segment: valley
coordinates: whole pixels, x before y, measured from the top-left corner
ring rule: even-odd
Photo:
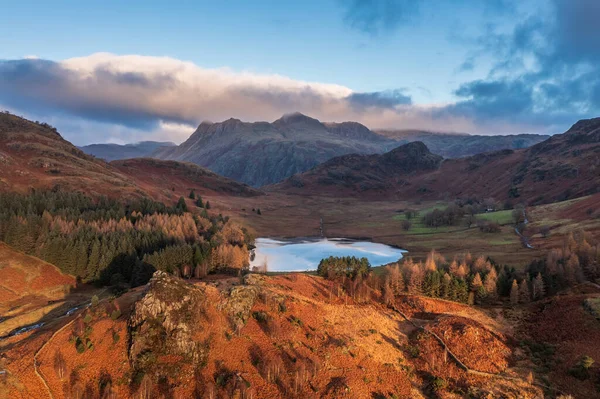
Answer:
[[[5,166],[0,189],[0,271],[3,275],[0,328],[0,398],[130,398],[395,397],[425,398],[490,397],[557,397],[564,392],[592,396],[596,389],[592,379],[572,376],[598,372],[594,367],[581,369],[582,356],[598,357],[595,339],[598,321],[592,310],[599,295],[597,261],[600,224],[594,157],[598,148],[597,120],[578,123],[568,132],[525,150],[495,152],[451,161],[431,153],[423,143],[407,143],[381,155],[342,155],[277,184],[254,188],[190,163],[143,158],[105,162],[82,153],[50,128],[8,114],[0,117],[0,148]],[[574,335],[558,321],[567,316],[583,333]],[[567,164],[578,173],[553,173]],[[559,168],[553,161],[555,152],[565,156]],[[531,170],[544,170],[546,178],[533,177]],[[490,184],[469,184],[488,177]]]

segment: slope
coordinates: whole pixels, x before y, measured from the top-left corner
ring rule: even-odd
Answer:
[[[171,142],[144,141],[142,142],[122,145],[106,143],[107,144],[92,144],[80,147],[81,150],[87,154],[109,161],[123,159],[140,158],[149,156],[160,147],[168,147],[175,146],[175,144]]]
[[[66,140],[52,127],[45,124],[35,123],[14,115],[3,113],[0,118],[0,191],[12,191],[24,193],[32,189],[60,189],[68,191],[80,191],[89,196],[95,197],[103,195],[122,198],[148,196],[160,201],[172,201],[174,196],[185,194],[191,189],[197,189],[199,194],[215,194],[249,196],[261,194],[257,190],[218,175],[198,166],[143,158],[117,162],[111,164],[86,154]],[[176,194],[172,192],[175,186],[179,189]]]

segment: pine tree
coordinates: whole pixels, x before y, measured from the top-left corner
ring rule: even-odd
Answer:
[[[519,287],[516,279],[513,279],[510,292],[510,301],[512,305],[516,305],[519,301]]]
[[[180,197],[178,201],[175,209],[181,212],[186,212],[188,211],[186,202],[185,201],[184,197]]]
[[[448,273],[444,273],[442,280],[441,291],[441,297],[444,299],[450,299],[451,295],[451,286],[452,278]]]
[[[203,208],[204,206],[203,200],[202,199],[200,195],[198,195],[196,201],[195,200],[195,205],[200,208]]]
[[[192,189],[189,194],[189,198],[193,200],[197,199],[196,198],[195,191],[196,190]]]
[[[209,201],[206,201],[205,205],[205,209],[209,210],[210,208],[211,210],[211,206]]]
[[[528,281],[527,279],[523,279],[520,284],[519,287],[519,301],[522,303],[528,303],[531,299]]]
[[[543,298],[545,293],[545,288],[543,279],[541,273],[538,273],[532,284],[533,290],[533,299],[536,300]]]
[[[259,207],[256,212],[258,216],[259,215],[262,215],[262,213]]]

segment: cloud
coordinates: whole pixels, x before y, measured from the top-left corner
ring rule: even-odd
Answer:
[[[90,56],[58,62],[26,59],[0,62],[0,102],[12,107],[40,114],[54,114],[58,112],[101,122],[111,122],[134,128],[145,129],[151,128],[161,121],[192,124],[208,118],[215,120],[224,119],[234,116],[242,119],[275,118],[291,109],[306,112],[315,111],[324,106],[335,106],[344,107],[344,98],[351,94],[351,90],[342,86],[299,81],[276,75],[262,75],[243,72],[237,73],[227,69],[204,69],[193,64],[169,58],[134,56],[118,56],[110,54],[95,54]]]
[[[462,84],[455,92],[459,101],[436,111],[443,115],[459,115],[468,117],[476,123],[487,122],[512,121],[516,124],[544,127],[560,131],[578,119],[597,116],[600,109],[600,51],[600,25],[596,23],[600,18],[600,2],[593,0],[553,0],[544,12],[523,18],[516,23],[511,31],[497,33],[491,28],[479,41],[481,47],[475,54],[493,56],[496,61],[487,78]],[[472,53],[464,63],[474,62],[475,57]]]
[[[289,112],[301,112],[324,121],[338,121],[355,120],[374,128],[421,127],[431,125],[428,115],[421,112],[421,108],[412,106],[411,97],[403,90],[390,90],[378,92],[357,92],[340,85],[301,81],[282,76],[233,71],[227,68],[211,69],[202,68],[194,64],[170,58],[132,55],[122,56],[101,53],[57,62],[39,59],[26,59],[0,62],[0,104],[34,119],[45,120],[58,127],[65,136],[78,144],[111,140],[151,137],[179,141],[185,128],[188,136],[202,120],[220,121],[233,117],[248,121],[266,120],[272,121]],[[174,132],[164,126],[177,126],[177,137],[167,137]],[[445,130],[451,130],[454,126],[451,121],[445,121]],[[466,126],[461,119],[457,129],[462,129]]]
[[[377,92],[357,93],[353,93],[348,96],[347,99],[352,106],[359,109],[372,108],[370,107],[383,108],[394,108],[400,105],[408,105],[412,104],[412,98],[408,95],[404,94],[405,90],[398,89],[392,90]]]
[[[379,35],[385,33],[389,33],[408,21],[419,11],[421,0],[347,0],[343,2],[344,10],[344,21],[348,26],[361,32],[373,35]]]

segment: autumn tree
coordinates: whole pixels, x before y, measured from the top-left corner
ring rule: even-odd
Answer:
[[[387,267],[388,271],[388,275],[390,282],[390,287],[394,295],[400,295],[405,290],[405,286],[404,279],[402,273],[398,264]]]
[[[519,301],[522,303],[528,303],[531,299],[531,297],[529,287],[529,283],[527,279],[523,279],[520,284],[519,287]]]
[[[536,300],[543,298],[545,294],[545,288],[543,278],[541,274],[539,272],[533,281],[532,286],[533,295],[533,299]]]
[[[513,279],[513,280],[510,291],[510,301],[512,305],[515,305],[519,303],[519,286],[516,279]]]
[[[389,274],[386,278],[383,290],[383,300],[386,305],[391,305],[394,301],[394,292],[391,285],[391,279]]]

